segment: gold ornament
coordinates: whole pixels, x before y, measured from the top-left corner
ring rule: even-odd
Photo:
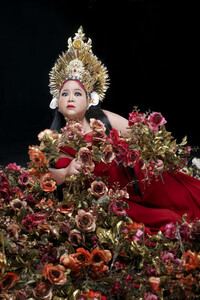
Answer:
[[[87,93],[96,92],[98,95],[100,101],[102,101],[108,88],[108,76],[107,69],[96,56],[92,53],[92,42],[90,38],[84,43],[85,37],[82,26],[81,26],[72,41],[72,37],[68,39],[68,50],[60,55],[50,73],[50,92],[54,98],[58,99],[60,90],[62,86],[65,81],[71,79],[80,81],[83,85]]]

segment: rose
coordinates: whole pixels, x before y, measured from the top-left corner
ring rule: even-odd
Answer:
[[[23,186],[27,186],[28,185],[30,181],[30,177],[28,173],[29,172],[24,171],[24,173],[23,171],[19,178],[19,184]]]
[[[149,124],[149,128],[155,132],[157,132],[159,127],[160,126],[164,125],[167,121],[165,119],[161,114],[162,113],[155,112],[153,113],[151,113],[148,118],[149,122],[150,122]]]
[[[96,196],[97,197],[101,197],[101,196],[106,194],[108,190],[107,186],[101,181],[96,181],[92,182],[90,191],[92,195]]]
[[[82,149],[81,147],[78,153],[78,160],[81,164],[83,168],[83,173],[87,174],[93,171],[95,167],[95,165],[93,161],[92,160],[92,155],[91,151],[87,148],[86,147],[82,147]]]
[[[55,265],[55,266],[51,263],[45,265],[42,272],[42,276],[46,279],[47,279],[53,284],[58,285],[62,285],[66,282],[67,278],[65,272],[65,267],[60,265]]]
[[[104,149],[102,153],[103,153],[102,161],[107,164],[111,163],[115,157],[114,150],[113,152],[113,147],[111,145],[107,145]]]
[[[15,273],[6,273],[0,280],[0,290],[8,290],[12,288],[16,283],[19,279],[18,275]]]
[[[136,164],[136,163],[139,159],[139,152],[137,151],[128,151],[126,161],[127,166],[131,166],[132,164],[132,166]]]
[[[106,132],[100,131],[94,131],[91,133],[92,141],[94,142],[98,142],[98,143],[102,142],[106,142],[107,137],[105,133]]]
[[[117,144],[115,152],[116,158],[117,159],[115,159],[118,164],[122,162],[126,158],[128,151],[128,145],[126,141],[122,138],[119,138]]]
[[[95,131],[101,131],[105,132],[106,130],[105,125],[99,120],[97,120],[93,118],[91,118],[90,121],[90,127]]]
[[[9,163],[6,168],[7,170],[11,170],[17,173],[18,172],[20,172],[21,168],[21,166],[16,164],[16,162],[12,163]]]
[[[87,232],[91,232],[95,231],[96,227],[96,222],[95,224],[96,219],[91,212],[87,212],[82,209],[79,209],[78,212],[77,216],[76,214],[75,220],[77,227],[81,230],[83,230]]]
[[[73,121],[70,121],[63,129],[62,127],[62,131],[67,139],[72,139],[76,140],[80,139],[84,137],[84,130],[81,124],[77,122]]]
[[[194,270],[198,267],[200,266],[200,262],[198,256],[196,252],[191,252],[193,251],[189,250],[187,252],[183,254],[183,266],[184,266],[186,271]]]
[[[158,297],[155,295],[151,293],[145,293],[144,296],[144,300],[158,300]]]
[[[112,129],[110,132],[110,143],[114,145],[116,148],[118,144],[119,135],[118,131],[116,129]]]
[[[109,206],[108,211],[108,215],[114,214],[115,215],[126,216],[127,213],[126,212],[123,206],[123,201],[119,200],[116,200],[112,202]]]
[[[36,299],[37,299],[40,298],[38,299],[51,300],[52,298],[52,293],[51,288],[50,290],[51,284],[48,282],[42,282],[42,281],[37,284],[35,289],[33,290],[33,294]]]
[[[71,245],[76,247],[76,246],[80,245],[80,244],[85,242],[85,238],[83,234],[79,231],[76,229],[72,229],[74,230],[71,230],[69,234],[68,239],[71,244]]]

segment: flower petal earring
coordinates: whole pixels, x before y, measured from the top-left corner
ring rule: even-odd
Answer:
[[[99,96],[96,92],[92,92],[89,97],[89,108],[90,106],[94,106],[98,105],[99,101]]]
[[[58,106],[58,101],[56,97],[54,97],[51,101],[49,107],[52,109],[56,109]]]

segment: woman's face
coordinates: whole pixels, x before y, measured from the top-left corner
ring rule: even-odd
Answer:
[[[58,104],[59,110],[63,115],[63,116],[68,118],[68,119],[81,121],[84,117],[86,111],[88,107],[88,103],[86,93],[79,83],[73,80],[70,80],[65,83],[64,84],[60,92],[60,94]]]

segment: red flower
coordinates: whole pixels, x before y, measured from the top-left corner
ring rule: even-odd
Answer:
[[[52,192],[57,189],[56,182],[53,180],[45,180],[47,181],[43,181],[41,184],[41,187],[43,191],[48,192]]]
[[[127,163],[126,161],[127,166],[135,165],[139,158],[139,152],[137,151],[128,151],[127,158]]]
[[[144,114],[143,113],[139,113],[134,111],[130,113],[129,114],[129,118],[128,125],[130,126],[137,125],[144,122],[145,120]]]
[[[36,226],[41,223],[45,223],[46,221],[46,216],[45,216],[42,214],[37,213],[35,214],[28,214],[24,220],[22,220],[22,225],[29,231],[31,230]]]
[[[8,273],[4,275],[3,278],[0,279],[0,290],[8,290],[12,288],[16,283],[19,279],[18,275],[14,273]]]

